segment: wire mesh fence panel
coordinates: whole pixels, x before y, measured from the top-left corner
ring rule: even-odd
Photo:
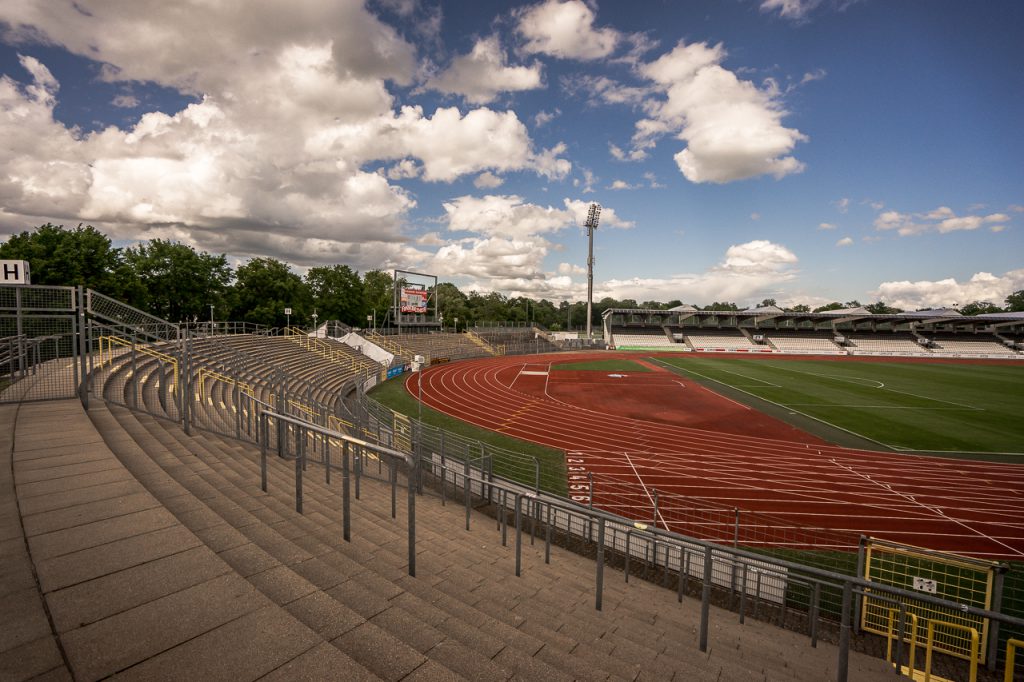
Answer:
[[[5,338],[4,351],[0,361],[0,402],[40,400],[72,398],[77,395],[80,369],[78,362],[76,327],[77,321],[73,311],[61,314],[55,312],[63,301],[50,302],[50,297],[58,298],[69,289],[44,286],[42,293],[34,287],[24,287],[16,294],[23,304],[13,311],[0,314],[0,338]],[[1,287],[6,291],[13,287]]]
[[[28,286],[7,286],[0,286],[0,310],[9,311],[21,310],[29,312],[33,311],[42,312],[71,312],[76,310],[74,287],[36,285]]]
[[[132,328],[136,333],[159,340],[169,341],[178,339],[179,326],[171,323],[90,289],[87,293],[87,310],[91,314]]]
[[[934,595],[959,604],[967,604],[987,610],[991,608],[996,571],[1001,567],[996,563],[941,553],[870,538],[866,546],[865,578],[883,584]],[[908,612],[919,616],[918,632],[907,635],[925,641],[928,623],[937,622],[972,628],[977,632],[981,642],[981,662],[985,661],[989,623],[988,619],[967,614],[959,609],[939,607],[915,600],[906,600],[905,605]],[[970,637],[963,628],[946,626],[935,629],[934,650],[962,658],[971,657]],[[870,594],[863,597],[860,626],[867,631],[885,635],[889,632],[889,602],[876,600]]]

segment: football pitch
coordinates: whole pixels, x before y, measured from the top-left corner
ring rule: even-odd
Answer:
[[[818,360],[717,358],[672,356],[652,359],[686,377],[781,419],[799,414],[890,449],[962,455],[988,453],[985,459],[1024,462],[1024,365],[890,362],[847,362]]]

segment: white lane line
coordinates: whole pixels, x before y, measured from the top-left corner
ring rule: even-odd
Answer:
[[[623,455],[632,469],[635,476],[643,489],[644,493],[649,499],[653,509],[655,506],[654,498],[648,490],[646,485],[632,461],[627,452],[622,452]],[[663,528],[668,528],[659,508],[657,514]]]
[[[896,490],[889,484],[878,481],[865,474],[860,473],[851,467],[840,463],[833,459],[832,463],[854,475],[860,477],[877,485],[897,496],[901,497],[931,512],[940,517],[960,526],[978,537],[984,538],[1005,548],[1010,552],[1024,557],[1023,552],[993,537],[974,528],[962,521],[952,518],[940,508],[920,502],[913,496]]]

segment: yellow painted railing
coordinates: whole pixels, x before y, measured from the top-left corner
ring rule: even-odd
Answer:
[[[173,373],[173,382],[170,390],[174,392],[178,378],[178,366],[177,359],[172,356],[154,349],[146,345],[134,344],[130,341],[120,337],[107,335],[97,338],[99,349],[99,366],[103,367],[109,362],[113,362],[114,356],[114,347],[117,346],[130,349],[134,346],[136,352],[158,359],[171,365]]]
[[[1007,650],[1005,660],[1004,682],[1013,682],[1015,667],[1015,657],[1017,648],[1024,648],[1024,640],[1010,638],[1007,643]]]
[[[216,381],[221,381],[230,385],[238,385],[239,389],[251,397],[255,397],[254,390],[251,385],[247,383],[239,382],[232,377],[221,374],[207,368],[200,368],[198,372],[199,394],[199,399],[204,399],[206,395],[205,386],[206,380],[209,379]]]
[[[910,624],[909,631],[909,654],[908,665],[906,668],[906,673],[910,678],[915,678],[916,652],[918,625],[918,615],[908,612],[907,614]],[[900,609],[896,608],[890,608],[888,617],[889,631],[887,638],[887,660],[897,666],[902,666],[901,662],[893,660],[893,640],[899,637],[896,628],[895,618]]]
[[[969,677],[969,682],[977,682],[977,672],[980,655],[980,636],[976,628],[950,622],[934,620],[930,620],[927,627],[926,654],[924,673],[924,682],[931,682],[931,668],[936,626],[957,630],[965,632],[970,636]]]

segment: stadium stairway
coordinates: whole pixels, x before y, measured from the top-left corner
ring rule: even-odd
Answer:
[[[637,580],[627,585],[609,570],[601,613],[593,609],[594,562],[556,547],[547,566],[540,547],[524,544],[522,578],[514,577],[512,547],[502,547],[492,518],[474,513],[472,531],[464,531],[464,509],[426,493],[417,505],[417,578],[408,577],[404,509],[392,520],[389,486],[364,476],[361,499],[353,503],[352,543],[341,542],[339,483],[324,485],[314,464],[306,476],[305,516],[293,511],[294,463],[270,457],[269,494],[260,491],[256,451],[249,445],[203,432],[189,437],[176,424],[102,403],[85,413],[75,400],[27,405],[0,413],[15,439],[4,450],[12,476],[1,479],[4,543],[0,610],[7,625],[0,637],[0,678],[27,679],[38,673],[91,681],[108,676],[222,679],[445,679],[530,679],[825,680],[835,678],[836,649],[826,644],[812,650],[805,637],[754,621],[740,627],[734,614],[713,609],[710,653],[697,651],[698,604]],[[851,654],[850,680],[893,678],[881,661]]]

